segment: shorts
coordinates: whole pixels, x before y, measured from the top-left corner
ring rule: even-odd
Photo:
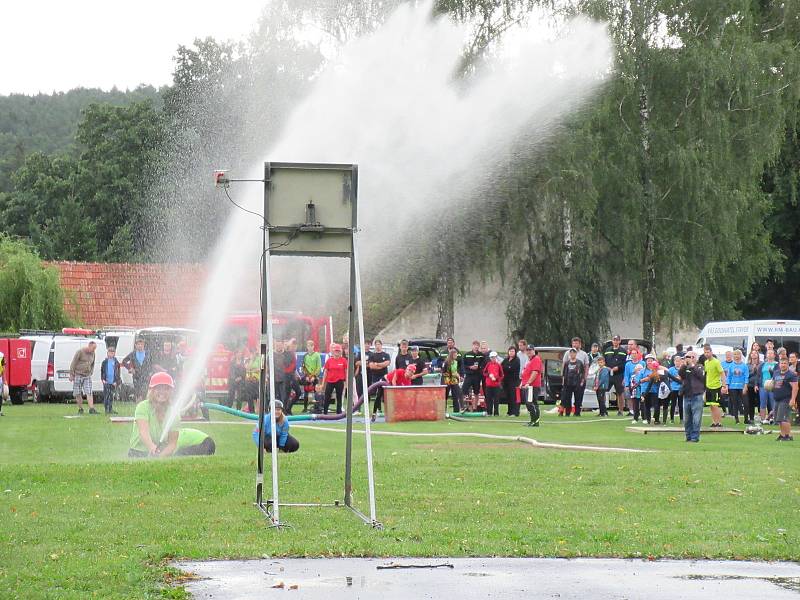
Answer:
[[[786,423],[790,422],[791,418],[791,410],[789,400],[780,400],[775,402],[774,413],[774,418],[775,422],[780,423]]]
[[[73,384],[73,395],[76,399],[79,396],[88,396],[92,395],[92,376],[86,376],[76,375]]]
[[[708,406],[720,406],[720,389],[707,389],[705,396],[705,404]]]

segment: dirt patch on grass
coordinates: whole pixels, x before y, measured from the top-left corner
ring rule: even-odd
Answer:
[[[443,448],[472,449],[501,448],[507,448],[511,446],[522,448],[523,446],[515,441],[509,441],[507,442],[454,442],[435,444],[413,444],[412,447],[418,449],[439,449]],[[534,448],[533,446],[529,446],[526,444],[529,448]]]

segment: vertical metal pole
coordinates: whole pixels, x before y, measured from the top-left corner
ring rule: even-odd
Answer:
[[[258,417],[259,438],[257,460],[256,497],[256,505],[263,510],[264,452],[264,446],[265,434],[262,425],[264,421],[266,400],[266,381],[263,358],[266,352],[267,316],[269,312],[267,305],[267,296],[269,287],[267,265],[267,250],[269,242],[267,227],[267,212],[269,188],[267,182],[269,173],[265,163],[264,184],[264,210],[262,222],[262,250],[260,262],[260,290],[261,336],[259,347],[259,358]]]
[[[268,219],[270,175],[269,163],[265,163],[264,182],[264,202],[263,213],[264,217],[263,228],[264,251],[262,273],[264,281],[262,292],[262,334],[261,347],[262,373],[260,391],[259,423],[260,431],[260,454],[263,458],[263,448],[264,436],[263,425],[265,405],[264,398],[266,387],[264,383],[264,360],[266,357],[269,373],[269,389],[271,436],[272,498],[272,507],[271,520],[273,525],[280,526],[279,511],[279,498],[276,425],[275,420],[275,402],[274,353],[272,349],[274,345],[274,336],[272,318],[272,304],[270,278],[270,261]],[[266,341],[263,335],[266,331]]]
[[[354,376],[355,358],[353,350],[353,339],[355,328],[355,314],[354,310],[355,300],[355,265],[353,259],[351,241],[350,273],[349,316],[348,339],[348,365],[347,378],[348,386],[346,416],[346,443],[344,504],[348,507],[352,506],[352,447],[353,425],[353,394],[357,393],[354,384]]]
[[[357,232],[353,230],[352,262],[354,266],[355,282],[355,299],[357,303],[357,311],[359,330],[359,340],[362,353],[362,368],[361,372],[363,392],[363,412],[365,420],[365,434],[369,499],[370,519],[373,525],[377,523],[372,449],[371,436],[371,420],[366,370],[365,366],[366,348],[364,334],[364,323],[358,252]]]

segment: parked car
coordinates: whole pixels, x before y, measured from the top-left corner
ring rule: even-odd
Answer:
[[[101,375],[101,365],[106,356],[106,345],[104,340],[93,336],[55,336],[54,341],[54,361],[53,396],[58,399],[67,399],[73,396],[73,383],[69,378],[71,362],[76,352],[87,345],[90,341],[94,341],[97,345],[95,349],[95,363],[92,378],[92,389],[95,402],[101,402],[103,387]]]
[[[543,394],[545,403],[554,404],[560,399],[562,384],[562,361],[565,352],[569,350],[569,347],[559,346],[542,346],[536,348],[537,353],[542,361],[544,373],[543,378]]]
[[[21,339],[29,340],[31,344],[31,376],[29,387],[34,402],[45,401],[49,399],[53,392],[52,385],[52,365],[51,356],[55,334],[51,332],[38,332],[21,335]]]

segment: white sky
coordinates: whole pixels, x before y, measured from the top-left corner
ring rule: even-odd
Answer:
[[[171,83],[172,59],[179,44],[189,45],[197,37],[213,36],[216,40],[241,39],[253,29],[267,0],[11,0],[2,4],[2,32],[0,36],[0,94],[19,93],[31,94],[64,91],[76,87],[133,88],[142,83],[156,86]]]

